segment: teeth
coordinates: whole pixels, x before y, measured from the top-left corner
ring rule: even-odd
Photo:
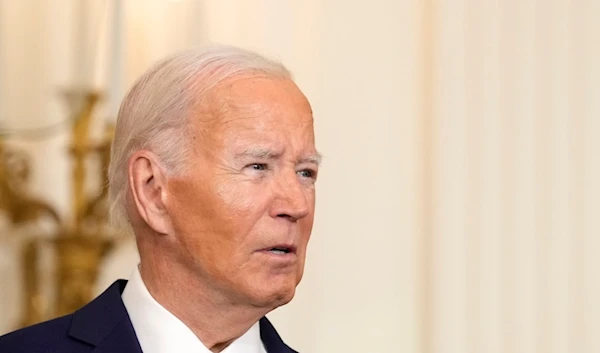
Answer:
[[[275,254],[286,254],[287,252],[283,250],[277,249],[272,249],[269,251]]]

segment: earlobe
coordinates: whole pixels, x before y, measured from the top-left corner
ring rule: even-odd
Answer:
[[[139,216],[151,229],[160,234],[170,234],[170,222],[168,213],[165,207],[166,191],[166,176],[155,155],[149,151],[144,150],[137,151],[130,157],[128,165],[129,183],[134,206]]]

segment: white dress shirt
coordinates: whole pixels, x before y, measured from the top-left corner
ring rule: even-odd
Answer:
[[[143,282],[138,268],[136,267],[122,294],[122,299],[131,321],[141,347],[144,353],[212,353],[187,326],[154,299]],[[222,353],[266,353],[260,337],[259,323],[257,322],[243,335],[231,343]]]

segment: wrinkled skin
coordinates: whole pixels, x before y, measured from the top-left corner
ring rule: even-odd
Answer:
[[[292,81],[281,79],[254,76],[235,78],[218,85],[191,115],[191,156],[189,174],[168,180],[166,207],[182,261],[198,280],[224,300],[237,304],[273,308],[291,301],[303,273],[306,251],[313,224],[315,205],[315,184],[318,168],[318,154],[315,148],[312,111],[308,101]],[[289,246],[292,252],[285,254],[268,251],[276,245]]]

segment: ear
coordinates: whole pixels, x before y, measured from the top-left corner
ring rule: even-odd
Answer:
[[[146,150],[139,150],[132,154],[128,163],[129,186],[132,194],[132,199],[138,214],[144,220],[146,224],[156,232],[160,234],[167,234],[171,233],[171,222],[167,211],[165,207],[167,194],[166,184],[167,180],[165,171],[160,164],[157,157],[151,152]]]

